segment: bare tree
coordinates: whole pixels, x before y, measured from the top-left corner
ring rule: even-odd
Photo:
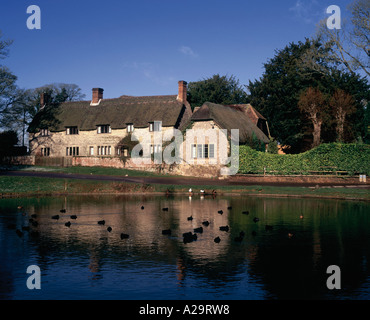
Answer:
[[[328,60],[333,61],[339,64],[343,64],[346,69],[353,74],[360,69],[370,77],[370,43],[369,39],[370,31],[370,0],[355,0],[348,8],[351,15],[350,21],[343,19],[342,18],[341,29],[329,29],[326,24],[326,20],[319,22],[316,39],[323,42],[332,49],[330,53],[327,57]]]
[[[301,111],[306,114],[311,121],[313,125],[313,142],[312,147],[316,147],[320,144],[321,134],[321,128],[323,121],[323,114],[325,113],[326,105],[326,101],[324,96],[318,88],[309,87],[301,93],[300,98],[298,102],[298,106]]]
[[[343,142],[344,134],[344,128],[345,120],[346,116],[351,114],[351,113],[355,112],[355,102],[352,96],[343,90],[337,89],[334,93],[330,100],[330,106],[334,115],[336,122],[337,142]]]
[[[12,74],[8,68],[0,63],[0,121],[3,116],[3,113],[7,112],[8,109],[11,105],[15,99],[15,93],[17,89],[16,83],[17,77],[13,74]],[[3,40],[1,30],[0,32],[0,59],[5,59],[8,55],[9,50],[8,49],[12,42],[11,40]]]

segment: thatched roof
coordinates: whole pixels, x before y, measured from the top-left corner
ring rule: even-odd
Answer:
[[[243,105],[227,106],[207,102],[202,105],[200,109],[195,112],[191,118],[192,121],[202,121],[213,120],[221,129],[226,129],[230,132],[231,129],[239,129],[239,136],[240,142],[244,143],[245,142],[252,137],[254,133],[257,138],[261,141],[265,143],[269,143],[269,139],[251,120],[248,116]]]
[[[239,107],[244,109],[244,110],[252,121],[253,123],[257,125],[259,119],[266,121],[266,118],[261,115],[251,104],[239,104],[235,105],[228,105],[231,107]]]
[[[48,111],[46,107],[40,111],[33,120],[29,127],[29,132],[34,132],[41,127],[48,126],[50,131],[64,131],[65,127],[74,126],[78,126],[79,130],[95,130],[97,125],[110,125],[112,129],[119,129],[126,128],[127,124],[134,124],[134,127],[148,127],[148,122],[158,121],[162,121],[162,126],[172,126],[176,127],[184,110],[185,106],[176,99],[177,95],[168,95],[166,96],[146,96],[142,97],[124,96],[113,99],[103,99],[98,106],[91,106],[89,101],[67,102],[63,103],[53,112],[54,116],[47,115]]]

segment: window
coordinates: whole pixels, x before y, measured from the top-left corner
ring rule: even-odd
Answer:
[[[66,156],[78,156],[79,154],[79,147],[67,147],[66,150]]]
[[[162,128],[161,123],[163,122],[159,121],[153,121],[155,122],[150,122],[149,125],[149,130],[150,132],[157,131],[161,131],[161,126]]]
[[[78,128],[77,126],[74,126],[70,127],[66,127],[66,134],[69,135],[75,135],[79,133]]]
[[[203,145],[202,144],[198,144],[197,147],[197,158],[203,158],[203,151],[202,153],[203,149]]]
[[[127,124],[127,132],[129,133],[134,131],[134,125],[132,124]]]
[[[111,146],[98,146],[97,149],[97,154],[100,155],[111,155]]]
[[[50,156],[50,148],[48,147],[46,148],[41,148],[41,156]]]
[[[214,158],[214,144],[209,144],[209,158]]]
[[[97,127],[97,132],[98,134],[111,133],[111,129],[110,125],[100,125],[98,126]]]
[[[159,144],[157,145],[150,145],[150,150],[151,154],[156,153],[160,153],[161,151],[161,145]]]
[[[195,145],[197,144],[192,144],[191,147],[191,158],[214,158],[214,144],[201,144]]]
[[[209,146],[210,145],[206,144],[204,146],[204,158],[208,158],[208,152]]]
[[[197,153],[196,144],[192,144],[191,147],[191,158],[193,158],[193,159],[197,157]]]
[[[90,156],[94,155],[94,148],[95,147],[91,146],[89,148],[89,154]]]
[[[49,130],[46,128],[44,128],[40,130],[40,135],[43,136],[49,136]]]

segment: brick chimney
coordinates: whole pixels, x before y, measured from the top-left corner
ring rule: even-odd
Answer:
[[[178,93],[177,100],[183,103],[185,103],[187,100],[187,82],[185,81],[179,81],[178,84]]]
[[[40,94],[40,107],[41,109],[45,107],[48,103],[49,101],[49,97],[48,93],[43,92],[41,93]]]
[[[92,91],[92,100],[90,105],[98,105],[100,100],[103,99],[103,91],[105,91],[101,88],[93,88]]]
[[[45,105],[45,93],[41,92],[43,93],[40,93],[40,108],[43,108]]]

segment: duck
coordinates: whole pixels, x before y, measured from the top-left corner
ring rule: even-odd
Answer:
[[[203,233],[203,227],[197,227],[199,228],[195,228],[194,231],[196,233]]]
[[[214,237],[214,242],[216,243],[220,243],[221,240],[220,237],[216,237],[215,239]]]
[[[104,225],[105,224],[105,220],[101,220],[99,221],[98,222],[99,225]]]
[[[218,211],[219,214],[223,214],[223,211],[221,210]]]
[[[295,235],[292,233],[288,233],[288,237],[291,238]]]
[[[162,211],[168,211],[168,210],[167,206],[166,208],[162,208]]]
[[[221,226],[219,227],[220,231],[224,231],[228,232],[229,230],[229,226]]]
[[[209,224],[209,221],[204,221],[201,223],[205,226],[209,226],[210,222]]]
[[[128,239],[129,237],[129,235],[124,233],[121,233],[120,238],[123,239]]]
[[[107,229],[108,232],[111,232],[112,230],[113,229],[109,226]]]
[[[20,205],[16,208],[20,210],[23,209],[23,206]]]
[[[300,219],[303,219],[304,217],[302,213],[300,216]]]
[[[58,220],[60,217],[59,215],[54,215],[53,214],[52,219]]]
[[[62,213],[66,213],[66,209],[61,209],[60,212]]]
[[[144,210],[144,206],[141,206],[141,210]]]
[[[24,236],[23,235],[23,232],[21,230],[17,229],[16,230],[16,234],[20,237]]]
[[[249,211],[243,211],[242,214],[249,215]]]
[[[259,218],[255,217],[254,216],[253,220],[255,223],[259,221]]]
[[[230,210],[232,209],[232,206],[228,206],[227,209]]]
[[[188,232],[183,234],[183,242],[185,243],[189,243],[197,240],[197,235],[195,233],[193,234],[190,232]]]
[[[171,235],[171,229],[164,229],[166,230],[162,230],[162,234],[165,235]]]
[[[189,221],[192,221],[194,219],[192,218],[194,217],[191,216],[187,217],[188,222]]]
[[[73,219],[77,219],[77,215],[71,215],[70,218]]]
[[[71,222],[69,221],[65,223],[65,226],[70,227],[71,226]]]

